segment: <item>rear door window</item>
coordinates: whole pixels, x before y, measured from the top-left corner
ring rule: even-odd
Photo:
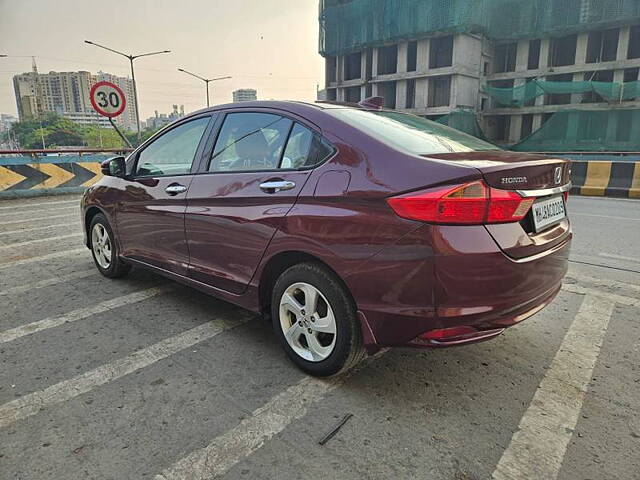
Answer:
[[[280,168],[287,169],[299,169],[312,167],[320,163],[333,153],[333,148],[317,133],[297,123],[296,123],[292,130],[283,156]]]
[[[214,172],[272,170],[278,168],[289,133],[293,123],[290,119],[276,114],[249,112],[227,114],[217,139],[208,170]]]

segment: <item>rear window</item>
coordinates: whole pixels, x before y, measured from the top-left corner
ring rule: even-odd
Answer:
[[[433,154],[457,152],[501,150],[496,146],[450,127],[413,115],[396,112],[352,109],[333,109],[326,112],[393,147],[415,154]]]

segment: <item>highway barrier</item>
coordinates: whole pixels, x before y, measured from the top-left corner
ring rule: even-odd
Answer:
[[[100,169],[100,162],[115,155],[126,154],[125,150],[78,149],[61,151],[46,150],[0,151],[0,198],[22,197],[63,193],[80,193],[87,187],[97,182],[102,176]],[[575,156],[566,155],[572,159],[572,194],[629,198],[640,198],[640,161],[633,161],[627,158],[618,160],[574,160]]]
[[[126,152],[121,149],[75,149],[73,150],[40,150],[0,151],[0,198],[10,198],[67,193],[80,193],[87,187],[98,181],[102,176],[99,163],[106,159]]]
[[[640,198],[640,162],[608,161],[572,161],[572,177],[573,187],[571,193],[581,195],[629,198]]]

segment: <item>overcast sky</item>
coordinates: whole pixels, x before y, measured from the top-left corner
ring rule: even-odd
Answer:
[[[323,62],[318,52],[318,0],[4,0],[0,0],[0,54],[23,57],[0,58],[0,113],[17,113],[12,81],[13,75],[31,70],[31,55],[35,55],[39,72],[84,70],[95,73],[99,70],[124,76],[129,73],[128,59],[83,43],[85,38],[127,53],[135,54],[168,49],[173,53],[136,60],[136,75],[142,120],[152,115],[155,110],[170,113],[172,104],[184,104],[187,112],[205,106],[205,83],[177,71],[178,66],[208,78],[230,75],[234,78],[211,83],[212,103],[225,103],[231,101],[231,91],[240,88],[256,88],[260,99],[278,99],[315,100],[316,84],[323,79]]]

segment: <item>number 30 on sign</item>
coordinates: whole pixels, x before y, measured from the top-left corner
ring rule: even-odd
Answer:
[[[126,101],[124,93],[118,86],[110,82],[97,82],[91,89],[90,94],[90,98],[93,108],[101,115],[112,118],[121,114],[124,110],[126,105]]]

